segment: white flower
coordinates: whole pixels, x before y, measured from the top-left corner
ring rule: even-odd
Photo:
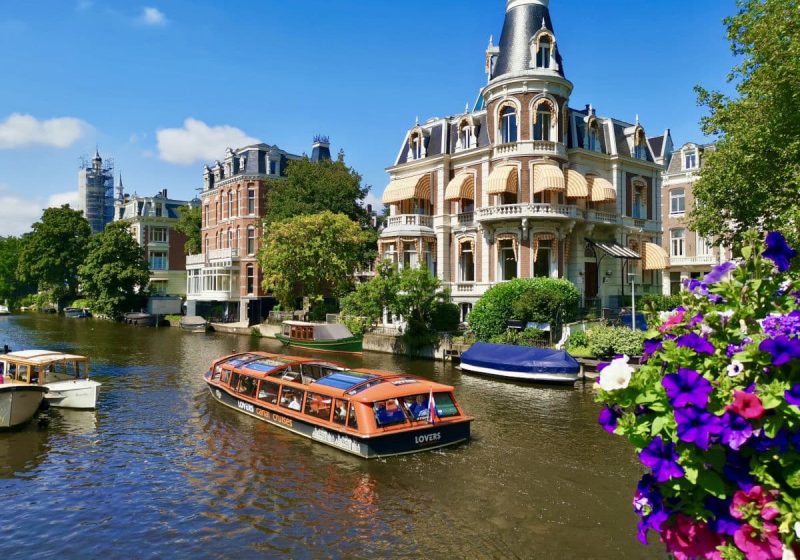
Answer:
[[[701,334],[705,336],[707,336],[715,332],[712,328],[704,324],[702,325],[701,326]]]
[[[735,377],[741,374],[744,370],[744,366],[741,362],[734,360],[731,364],[727,366],[727,373],[729,377]]]
[[[724,311],[718,311],[717,313],[720,317],[723,323],[728,321],[734,315],[734,311],[732,310],[726,310]]]
[[[794,553],[791,548],[784,547],[783,550],[782,560],[797,560],[797,559]]]
[[[599,384],[604,391],[612,391],[625,388],[629,385],[633,371],[632,367],[628,365],[629,358],[627,355],[620,358],[614,359],[610,364],[603,369],[600,375]]]
[[[794,525],[794,530],[796,535],[799,540],[800,538],[800,521],[797,521]]]

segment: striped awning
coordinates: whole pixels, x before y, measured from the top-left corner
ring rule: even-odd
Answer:
[[[582,174],[577,171],[570,169],[568,169],[565,174],[566,180],[566,195],[568,198],[583,199],[589,197],[589,190],[587,180]]]
[[[644,244],[644,270],[664,270],[669,267],[669,259],[665,250],[659,245],[649,242]]]
[[[445,196],[445,200],[449,201],[453,200],[466,199],[474,200],[475,182],[473,173],[459,173],[449,183],[446,189]]]
[[[519,181],[517,167],[510,165],[502,165],[497,167],[490,173],[489,178],[488,194],[517,193]]]
[[[612,202],[616,200],[616,191],[611,183],[607,180],[601,177],[590,175],[586,177],[591,194],[591,202]]]
[[[392,180],[385,190],[383,196],[382,202],[385,204],[392,204],[411,199],[430,199],[431,193],[431,179],[430,174],[421,175]]]
[[[607,242],[597,241],[586,238],[586,240],[590,245],[603,251],[614,258],[627,259],[641,259],[640,255],[631,249],[613,241],[605,241]]]
[[[543,192],[552,191],[562,192],[566,190],[564,175],[560,167],[553,164],[542,164],[534,166],[533,181],[533,191],[535,195]]]

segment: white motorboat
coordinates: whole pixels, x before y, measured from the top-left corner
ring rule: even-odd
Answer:
[[[5,305],[0,305],[0,315],[8,315],[11,313],[10,312],[9,308]]]
[[[63,408],[84,409],[95,409],[101,384],[89,378],[89,359],[83,356],[44,350],[24,350],[26,351],[13,352],[0,356],[0,363],[6,378],[10,377],[15,382],[44,387],[47,391],[44,396],[50,406]]]
[[[34,416],[42,402],[44,394],[48,391],[46,387],[15,382],[3,376],[3,382],[0,386],[0,428],[11,428],[26,423]]]

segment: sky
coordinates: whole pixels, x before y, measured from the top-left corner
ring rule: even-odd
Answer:
[[[77,202],[77,177],[81,156],[111,156],[128,192],[149,196],[167,188],[171,198],[192,199],[202,185],[202,166],[224,157],[224,150],[261,140],[293,153],[310,153],[313,137],[320,133],[331,137],[332,151],[344,150],[347,162],[373,187],[368,200],[376,205],[389,179],[384,169],[394,163],[407,129],[419,120],[462,113],[485,85],[484,60],[490,34],[498,44],[505,11],[505,0],[240,0],[236,3],[207,0],[0,0],[0,197],[0,235],[22,235],[40,217],[43,207]],[[696,105],[695,84],[731,93],[726,77],[735,63],[721,21],[736,10],[735,0],[551,0],[550,9],[567,77],[575,86],[569,105],[580,109],[591,102],[599,114],[633,122],[638,114],[649,137],[671,129],[675,145],[703,140],[698,123],[705,110]]]

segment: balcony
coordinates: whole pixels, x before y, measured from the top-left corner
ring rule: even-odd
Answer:
[[[660,223],[654,220],[649,220],[625,216],[622,220],[622,225],[625,227],[635,229],[639,229],[650,232],[660,233],[662,229]]]
[[[684,266],[712,266],[717,264],[721,261],[713,255],[703,255],[701,256],[670,256],[669,262],[671,267]]]
[[[567,152],[566,148],[562,143],[549,141],[535,140],[528,140],[514,143],[502,144],[495,147],[493,151],[493,158],[498,158],[512,156],[541,156],[567,158]]]
[[[205,256],[202,254],[198,254],[194,255],[186,255],[186,266],[195,265],[201,265],[205,264]]]
[[[433,216],[414,214],[404,214],[400,215],[390,216],[387,220],[385,228],[381,234],[382,237],[398,235],[400,234],[407,235],[420,235],[425,234],[430,235],[434,235],[433,224]]]
[[[455,220],[455,226],[460,227],[470,227],[474,225],[474,212],[467,212],[456,215]]]
[[[238,248],[224,248],[220,249],[212,250],[208,252],[208,259],[210,262],[225,261],[231,261],[239,259],[239,252]]]
[[[526,204],[503,205],[486,207],[477,209],[475,213],[475,220],[480,223],[487,222],[532,218],[557,219],[576,219],[580,217],[579,212],[576,206],[566,205],[555,205],[547,204],[525,203]]]
[[[588,222],[611,225],[618,225],[620,222],[620,217],[613,213],[604,212],[592,210],[588,210],[585,214],[585,218]]]

